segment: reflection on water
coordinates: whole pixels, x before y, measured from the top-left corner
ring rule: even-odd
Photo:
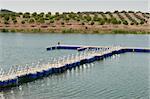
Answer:
[[[69,98],[77,99],[149,99],[149,68],[149,59],[150,54],[146,53],[127,53],[119,55],[115,55],[109,58],[95,62],[90,64],[86,64],[71,70],[69,70],[61,74],[54,75],[25,84],[0,92],[0,99],[59,99],[63,98],[64,99],[71,99]],[[38,34],[4,34],[0,33],[0,38],[2,42],[0,49],[2,51],[0,59],[0,63],[2,67],[7,69],[13,64],[20,64],[36,62],[36,60],[43,59],[47,59],[50,57],[56,57],[69,54],[76,53],[76,51],[68,51],[60,50],[47,52],[45,49],[47,46],[56,44],[58,40],[67,44],[74,44],[79,45],[77,44],[92,45],[118,45],[118,44],[126,46],[149,46],[148,43],[149,35],[83,35],[79,34],[77,35],[71,34],[72,35],[64,34],[42,34],[44,35]]]

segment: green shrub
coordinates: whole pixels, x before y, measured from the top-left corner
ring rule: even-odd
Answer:
[[[21,21],[22,24],[25,24],[25,21]]]
[[[17,20],[13,20],[13,23],[16,24],[17,22]]]
[[[54,23],[54,20],[50,20],[50,23]]]
[[[99,23],[100,25],[104,25],[105,23],[105,21],[104,20],[100,20]]]
[[[1,29],[0,31],[3,32],[9,32],[8,29]]]
[[[10,32],[16,32],[15,29],[11,29],[13,30],[10,30]]]
[[[140,24],[143,25],[144,23],[144,21],[141,21]]]
[[[85,23],[83,22],[80,24],[85,25]]]
[[[128,25],[128,23],[125,19],[123,22],[124,25]]]
[[[72,33],[76,32],[72,29],[66,29],[62,30],[62,33]]]
[[[99,31],[98,30],[94,30],[93,33],[99,33]]]
[[[134,25],[133,21],[132,23],[131,21],[130,25]]]
[[[64,25],[66,23],[62,22],[61,21],[61,25]]]
[[[9,22],[8,21],[4,21],[4,24],[9,24]]]
[[[29,20],[29,23],[34,23],[35,21],[33,18]]]
[[[91,25],[92,25],[96,24],[92,21],[90,24]]]

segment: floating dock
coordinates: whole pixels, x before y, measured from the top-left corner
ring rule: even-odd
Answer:
[[[52,46],[47,48],[47,51],[55,50],[58,49],[56,50],[61,49],[62,49],[66,50],[64,49],[71,50],[83,51],[87,49],[89,50],[93,50],[104,49],[108,48],[108,49],[113,47],[111,46],[90,46],[76,45],[55,45],[57,46]],[[125,52],[150,52],[150,48],[142,47],[123,47],[117,46],[120,47],[121,50]]]
[[[33,67],[28,67],[21,70],[13,71],[13,70],[7,73],[3,74],[0,75],[0,90],[2,90],[6,88],[10,88],[11,87],[20,85],[24,83],[30,82],[34,80],[38,79],[54,74],[58,73],[62,73],[67,70],[70,69],[74,68],[83,64],[89,63],[109,57],[115,54],[119,54],[127,52],[141,52],[148,53],[150,52],[150,48],[146,48],[130,47],[123,47],[117,46],[119,47],[103,46],[90,46],[72,45],[59,45],[55,46],[49,47],[48,46],[47,51],[64,49],[69,50],[76,50],[80,52],[76,54],[64,57],[57,59],[52,60],[52,61],[42,65]]]

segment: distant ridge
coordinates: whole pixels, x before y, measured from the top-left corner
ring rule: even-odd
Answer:
[[[7,13],[5,14],[11,13],[15,13],[15,12],[5,9],[1,9],[0,12],[0,14],[4,14]]]

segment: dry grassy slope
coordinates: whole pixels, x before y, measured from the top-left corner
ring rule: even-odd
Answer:
[[[121,21],[121,20],[117,14],[115,13],[112,14],[116,19]]]
[[[129,13],[129,15],[139,23],[140,23],[140,18],[139,20],[136,16],[135,17],[133,13]]]
[[[130,21],[129,19],[124,13],[120,13],[121,16],[125,18],[124,19],[130,23],[131,23],[131,19]],[[130,16],[138,22],[140,22],[140,20],[135,17],[133,13],[128,13]],[[138,15],[142,18],[143,18],[148,21],[148,18],[143,16],[144,15],[140,13],[135,13]],[[17,17],[17,20],[20,24],[22,20],[26,20],[24,18],[23,19],[21,15],[20,17]],[[113,17],[114,17],[118,20],[121,20],[116,13],[112,13]],[[112,17],[108,14],[103,14],[107,17],[106,18],[110,19]],[[98,17],[102,18],[104,17],[100,14],[98,14]],[[93,18],[94,16],[94,14],[90,14],[90,17]],[[150,17],[150,14],[144,14],[146,16]],[[0,16],[0,20],[2,24],[3,20]],[[83,17],[87,15],[85,14],[82,15]],[[10,23],[11,23],[11,22],[10,21]]]
[[[143,25],[137,25],[133,24],[135,25],[130,25],[131,22],[132,24],[132,22],[125,14],[125,13],[123,13],[119,12],[119,13],[129,24],[127,25],[122,25],[124,24],[113,25],[111,22],[110,24],[106,23],[105,25],[99,25],[98,22],[94,22],[96,23],[93,25],[88,24],[91,22],[86,23],[85,19],[79,21],[79,22],[75,20],[70,19],[69,22],[67,22],[62,19],[58,20],[59,21],[55,20],[54,23],[50,23],[49,24],[50,20],[46,20],[46,22],[44,23],[39,24],[35,23],[30,24],[27,22],[31,19],[26,19],[22,17],[22,14],[21,16],[16,18],[17,19],[17,23],[15,24],[11,21],[11,17],[9,23],[11,24],[7,24],[7,25],[3,23],[4,21],[2,17],[0,17],[0,29],[6,28],[11,29],[9,28],[14,29],[34,29],[43,28],[43,27],[40,27],[43,25],[47,27],[44,27],[45,30],[48,29],[57,29],[59,30],[63,28],[63,29],[67,28],[68,30],[69,28],[76,29],[85,29],[83,28],[88,27],[88,29],[95,30],[108,30],[110,31],[112,29],[116,29],[131,30],[142,31],[146,31],[150,32],[149,26],[150,22],[150,18],[147,17],[150,17],[150,14],[142,13],[134,13],[136,14],[147,21],[149,21],[146,23],[145,21]],[[126,13],[130,16],[139,23],[141,22],[141,20],[135,17],[136,16],[132,13]],[[112,13],[113,17],[115,18],[119,21],[121,21],[121,20],[118,15],[117,13]],[[109,19],[112,17],[108,14],[104,13],[104,17],[105,16]],[[97,14],[99,18],[103,18],[102,14],[95,13]],[[24,25],[20,22],[23,20],[26,20],[26,23]],[[89,14],[92,19],[93,19],[93,18],[95,14],[89,13],[91,14]],[[85,13],[82,14],[83,17],[88,15]],[[81,25],[82,22],[85,22],[85,25]],[[63,25],[60,23],[62,22],[66,23]],[[34,24],[34,28],[33,26]]]

